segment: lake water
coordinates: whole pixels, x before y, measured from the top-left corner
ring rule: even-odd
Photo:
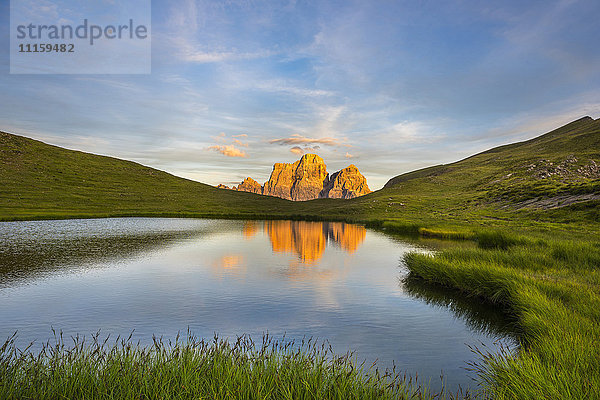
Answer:
[[[456,294],[414,282],[403,282],[407,272],[401,261],[404,252],[428,250],[355,224],[289,221],[241,221],[182,219],[117,218],[109,219],[15,222],[0,222],[0,340],[18,331],[18,344],[24,347],[33,340],[38,346],[52,337],[52,327],[68,335],[89,335],[96,333],[127,336],[134,330],[133,340],[150,343],[153,335],[171,338],[188,330],[200,337],[212,338],[214,334],[234,339],[237,335],[249,334],[258,339],[267,332],[276,338],[300,339],[304,337],[327,339],[340,354],[353,349],[358,360],[377,361],[381,370],[395,365],[437,388],[441,371],[451,388],[473,386],[472,377],[465,369],[466,362],[477,358],[466,345],[494,347],[499,343],[511,347],[514,341],[509,322],[500,312],[470,301]]]

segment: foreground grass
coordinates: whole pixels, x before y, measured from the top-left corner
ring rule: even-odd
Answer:
[[[233,343],[215,338],[211,341],[198,340],[192,336],[183,341],[177,340],[173,343],[155,339],[153,346],[143,347],[131,343],[130,338],[109,343],[107,339],[101,342],[96,335],[90,344],[79,338],[73,338],[73,343],[67,346],[60,335],[54,344],[47,344],[40,353],[15,349],[14,338],[9,339],[0,350],[0,398],[5,399],[407,399],[426,399],[435,397],[413,387],[410,381],[394,371],[381,372],[373,368],[366,370],[352,362],[351,355],[336,356],[327,344],[308,340],[297,345],[293,342],[275,341],[266,335],[258,345],[245,335]]]
[[[491,232],[483,235],[478,247],[446,250],[433,256],[413,253],[406,256],[405,261],[410,271],[410,277],[458,289],[467,295],[479,297],[507,308],[516,316],[523,344],[518,355],[505,354],[495,355],[482,354],[483,359],[477,366],[481,380],[488,392],[498,399],[600,399],[600,271],[600,242],[590,242],[536,239],[524,237],[516,238],[504,232]]]

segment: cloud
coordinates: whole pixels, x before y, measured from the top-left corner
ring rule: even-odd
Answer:
[[[320,146],[316,145],[311,147],[305,146],[307,147],[302,148],[299,146],[295,146],[290,149],[290,153],[291,152],[298,155],[302,155],[308,153],[316,153],[319,148],[320,150]]]
[[[291,152],[295,154],[300,155],[304,154],[304,150],[300,147],[299,146],[295,146],[291,148],[290,151]]]
[[[247,154],[245,152],[238,149],[235,146],[231,145],[215,145],[208,147],[209,150],[213,150],[222,154],[228,157],[247,157]]]
[[[262,58],[267,58],[275,54],[271,51],[265,50],[242,52],[235,50],[207,50],[201,49],[199,45],[191,38],[184,36],[173,36],[165,38],[175,50],[177,57],[182,61],[192,63],[204,64],[209,63],[217,63],[231,61],[237,61],[250,60]]]
[[[241,53],[229,51],[223,52],[206,52],[187,49],[180,53],[181,59],[188,62],[201,63],[215,63],[227,61],[232,61],[247,60],[261,58],[265,58],[271,55],[271,53],[266,51],[262,52],[253,52]]]
[[[288,83],[288,81],[281,79],[276,80],[270,80],[254,83],[253,88],[267,92],[282,93],[304,97],[312,97],[335,96],[334,92],[328,90],[314,89],[301,87]]]
[[[237,148],[236,145],[242,147],[249,147],[249,143],[245,143],[240,140],[235,138],[229,139],[224,132],[220,132],[217,136],[210,136],[217,144],[208,147],[208,150],[213,150],[218,152],[226,156],[231,157],[247,157],[247,155],[244,151]],[[238,137],[242,137],[242,135],[235,135]]]
[[[227,141],[226,136],[226,135],[223,131],[216,136],[211,136],[211,138],[215,141],[220,143],[224,143]]]
[[[402,121],[389,126],[383,133],[375,135],[376,139],[384,143],[396,144],[415,143],[431,143],[439,140],[445,136],[437,132],[436,126],[429,123],[425,123],[421,121]]]
[[[405,121],[398,123],[394,124],[391,128],[391,132],[394,137],[402,141],[415,141],[419,139],[423,130],[423,126],[422,123],[414,121]]]
[[[233,135],[234,138],[243,137],[245,138],[249,136],[246,134],[240,134],[238,135]]]
[[[345,158],[351,159],[349,158],[354,158],[355,156],[347,152],[346,151]]]
[[[334,138],[329,137],[319,138],[312,138],[306,137],[298,134],[294,134],[287,138],[274,139],[269,141],[270,144],[288,145],[311,144],[321,144],[329,146],[340,146],[341,144],[339,140]]]

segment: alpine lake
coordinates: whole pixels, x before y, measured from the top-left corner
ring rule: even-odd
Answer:
[[[196,337],[212,339],[215,335],[234,341],[238,336],[246,334],[259,341],[263,335],[297,341],[308,338],[328,342],[339,355],[351,351],[357,363],[374,364],[381,370],[395,366],[433,388],[441,387],[440,374],[449,389],[475,387],[474,374],[467,367],[479,357],[471,347],[494,353],[501,347],[511,351],[517,348],[517,339],[510,319],[502,311],[456,292],[409,279],[401,257],[408,252],[433,252],[452,243],[398,238],[357,225],[336,222],[215,220],[162,218],[112,218],[75,220],[0,222],[0,339],[4,340],[16,333],[18,347],[37,349],[55,337],[53,331],[68,336],[130,337],[142,345],[151,344],[154,336],[169,339],[191,331]]]

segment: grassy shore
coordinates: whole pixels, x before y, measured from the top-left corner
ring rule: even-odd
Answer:
[[[485,234],[477,248],[449,249],[432,256],[410,253],[404,258],[412,278],[456,289],[468,296],[478,297],[506,308],[516,317],[522,340],[522,347],[518,354],[483,355],[478,367],[481,380],[489,394],[498,399],[600,399],[600,287],[600,242],[542,239],[530,236],[514,237],[503,230]]]
[[[395,371],[380,371],[372,367],[358,366],[353,362],[351,354],[336,355],[326,342],[317,342],[310,339],[297,344],[293,341],[275,340],[265,335],[261,343],[254,343],[250,337],[240,337],[233,343],[215,337],[212,341],[199,340],[188,334],[187,339],[166,343],[156,338],[153,346],[143,347],[132,343],[130,339],[100,340],[96,335],[89,344],[80,338],[74,338],[67,345],[61,335],[55,336],[55,343],[45,345],[41,352],[17,351],[11,338],[0,349],[0,399],[213,399],[274,399],[429,399],[445,395],[428,393]]]

